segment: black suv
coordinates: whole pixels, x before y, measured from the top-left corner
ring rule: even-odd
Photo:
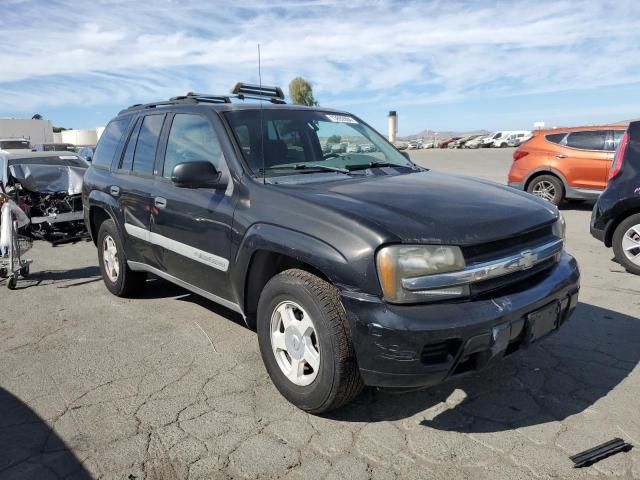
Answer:
[[[317,413],[339,407],[354,398],[364,385],[407,389],[428,386],[478,370],[552,332],[567,320],[577,303],[580,276],[576,261],[563,250],[564,224],[555,207],[528,194],[484,181],[439,173],[416,166],[367,124],[348,112],[283,104],[281,89],[238,84],[233,97],[190,94],[164,102],[133,106],[123,111],[106,126],[84,181],[83,199],[87,225],[98,248],[99,263],[106,287],[117,296],[129,295],[145,284],[145,273],[155,274],[242,314],[248,326],[257,330],[262,358],[275,385],[288,400],[304,410]],[[251,95],[270,102],[250,101]]]
[[[640,121],[630,123],[619,145],[610,169],[607,187],[599,198],[592,211],[591,226],[591,234],[604,243],[608,247],[613,247],[616,260],[630,272],[640,275]]]

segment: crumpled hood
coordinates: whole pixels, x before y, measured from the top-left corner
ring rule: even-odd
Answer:
[[[86,168],[66,166],[64,165],[17,164],[9,166],[10,175],[23,186],[26,190],[43,194],[65,192],[70,195],[80,194],[82,191],[83,178]]]
[[[306,185],[294,188],[290,192],[304,200],[343,213],[351,219],[357,218],[366,223],[373,224],[388,234],[396,235],[399,241],[407,242],[465,245],[477,244],[507,238],[553,222],[558,216],[557,209],[550,204],[525,193],[494,183],[462,176],[427,171],[393,176],[370,176],[360,180]]]

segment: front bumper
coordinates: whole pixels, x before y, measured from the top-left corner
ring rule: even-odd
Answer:
[[[570,255],[563,253],[560,260],[542,281],[514,293],[485,300],[475,300],[456,303],[441,303],[417,305],[390,305],[372,297],[356,296],[343,291],[343,302],[350,321],[352,336],[360,370],[364,383],[371,386],[405,388],[432,386],[448,379],[479,370],[530,343],[533,320],[529,320],[530,314],[550,305],[557,305],[559,312],[557,328],[568,319],[578,302],[579,281],[580,273],[576,262]]]

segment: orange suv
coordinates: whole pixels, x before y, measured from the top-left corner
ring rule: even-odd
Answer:
[[[564,200],[583,200],[597,198],[606,186],[608,173],[614,153],[626,129],[626,125],[576,127],[534,131],[531,139],[520,146],[513,154],[513,161],[508,177],[509,185],[536,195],[558,205]]]

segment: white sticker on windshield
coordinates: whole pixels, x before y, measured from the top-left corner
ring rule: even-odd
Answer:
[[[327,114],[326,117],[333,122],[342,123],[351,123],[355,124],[358,122],[350,116],[340,115]]]
[[[65,155],[61,155],[60,154],[59,159],[68,160],[73,160],[79,157],[75,156]]]

